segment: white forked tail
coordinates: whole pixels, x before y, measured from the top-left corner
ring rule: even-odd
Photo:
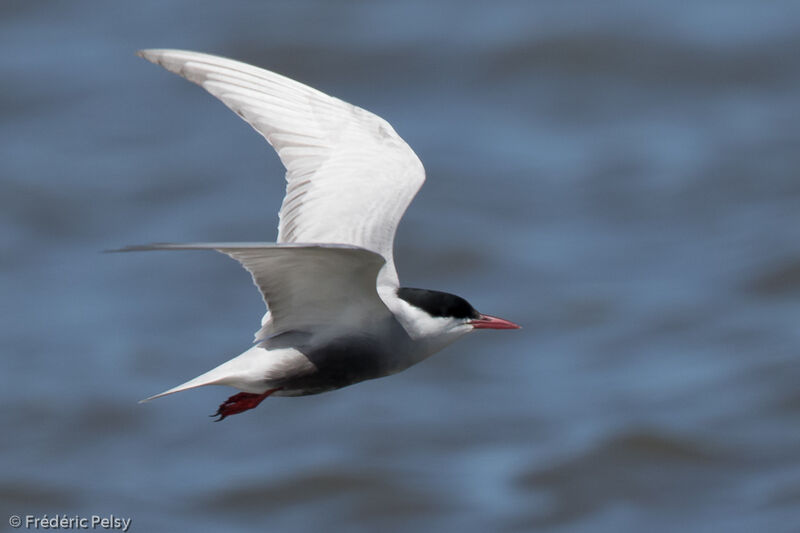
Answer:
[[[217,371],[219,367],[194,378],[182,384],[160,393],[141,400],[138,403],[144,403],[171,394],[203,386],[221,384],[217,375]]]
[[[138,403],[144,403],[168,395],[187,390],[209,385],[226,385],[234,387],[245,392],[260,393],[267,389],[265,378],[269,377],[270,360],[275,357],[259,346],[254,346],[238,356],[225,362],[213,369],[182,384],[142,400]]]

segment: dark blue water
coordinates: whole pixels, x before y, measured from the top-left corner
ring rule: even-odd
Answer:
[[[793,2],[470,2],[318,2],[4,2],[0,7],[0,400],[0,510],[4,515],[109,515],[133,518],[132,531],[359,531],[788,532],[800,530],[800,47],[800,4]],[[319,396],[270,400],[254,411],[212,425],[207,417],[233,390],[210,387],[139,406],[136,401],[192,377],[245,350],[264,310],[247,274],[226,257],[203,253],[103,255],[99,250],[152,241],[272,240],[283,190],[283,169],[269,147],[245,124],[202,90],[134,56],[143,47],[176,47],[212,52],[271,68],[380,114],[411,144],[427,167],[428,180],[400,227],[396,258],[403,284],[447,290],[465,296],[480,310],[521,323],[522,332],[479,332],[402,374]]]

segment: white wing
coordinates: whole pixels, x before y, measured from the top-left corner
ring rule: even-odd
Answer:
[[[385,262],[382,256],[364,249],[345,245],[315,245],[256,243],[207,243],[173,244],[162,243],[124,248],[118,251],[168,250],[217,250],[239,261],[251,275],[269,309],[271,318],[256,335],[256,340],[263,340],[273,335],[288,331],[306,331],[323,329],[328,326],[339,327],[365,323],[391,315],[376,291],[376,279]]]
[[[280,75],[239,62],[201,53],[173,50],[145,50],[138,53],[143,57],[202,86],[245,120],[274,147],[286,169],[287,190],[280,212],[278,242],[337,243],[361,247],[379,253],[386,262],[378,278],[377,285],[395,287],[399,285],[393,258],[393,242],[397,226],[403,214],[425,179],[423,166],[416,155],[385,120],[371,113]]]

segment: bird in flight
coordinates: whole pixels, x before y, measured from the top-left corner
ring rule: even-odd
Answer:
[[[153,49],[140,51],[138,55],[205,88],[260,133],[275,150],[286,169],[286,192],[279,214],[278,236],[275,243],[231,243],[153,244],[126,247],[116,251],[169,250],[215,250],[234,258],[250,273],[267,307],[252,348],[200,376],[143,401],[206,385],[228,385],[241,391],[224,401],[213,416],[218,421],[257,406],[267,397],[317,394],[400,372],[432,355],[475,329],[519,329],[513,322],[480,313],[461,297],[440,291],[400,287],[393,259],[393,242],[399,221],[425,179],[424,168],[416,155],[385,119],[276,73],[225,58],[191,51]]]

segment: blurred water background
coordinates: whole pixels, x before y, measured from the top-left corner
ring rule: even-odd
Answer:
[[[183,2],[7,2],[0,3],[0,401],[0,507],[3,527],[9,514],[112,514],[133,519],[132,531],[313,531],[794,532],[800,525],[800,2],[669,2],[245,1]],[[135,402],[205,371],[248,347],[263,309],[246,273],[226,257],[202,253],[103,255],[99,250],[154,241],[273,240],[283,188],[283,170],[275,154],[250,128],[201,89],[133,55],[144,47],[175,47],[211,52],[270,68],[380,114],[411,144],[427,167],[428,180],[400,226],[396,254],[403,284],[446,290],[465,296],[480,310],[515,320],[523,331],[477,333],[402,374],[319,396],[265,401],[258,409],[212,425],[207,417],[233,389],[206,388],[144,405]]]

